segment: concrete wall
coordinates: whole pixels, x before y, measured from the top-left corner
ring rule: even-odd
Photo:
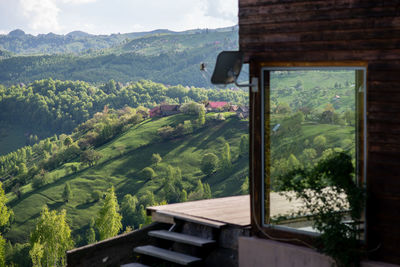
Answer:
[[[252,237],[239,237],[239,267],[317,267],[331,267],[334,262],[331,258],[315,251],[309,248],[301,247],[276,241],[268,240]],[[388,264],[377,262],[368,261],[366,262],[362,262],[361,267],[394,267],[399,265]]]
[[[148,232],[153,230],[168,229],[170,225],[162,223],[154,223],[139,230],[124,234],[92,244],[82,247],[67,251],[67,267],[87,267],[116,266],[135,261],[133,252],[133,248],[137,246],[152,244],[153,240],[154,239],[148,236]]]

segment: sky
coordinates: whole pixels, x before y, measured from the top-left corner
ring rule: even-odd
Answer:
[[[19,29],[34,35],[52,32],[58,34],[65,34],[72,31],[79,30],[94,34],[104,34],[148,31],[158,29],[166,29],[178,31],[201,28],[216,28],[237,25],[238,0],[0,0],[0,34],[6,34],[15,29]]]

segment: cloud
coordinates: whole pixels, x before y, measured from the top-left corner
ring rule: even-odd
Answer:
[[[77,5],[82,4],[93,3],[97,1],[98,0],[61,0],[62,3],[69,4],[75,4]]]
[[[237,24],[238,0],[117,0],[113,1],[107,0],[0,0],[0,30],[6,32],[19,28],[31,34],[54,32],[55,33],[65,33],[75,30],[81,30],[97,34],[108,34],[112,33],[151,30],[162,28],[173,30],[183,30],[199,28],[214,28],[230,26]]]
[[[20,5],[22,14],[29,22],[28,27],[36,32],[40,31],[41,32],[55,31],[59,31],[61,28],[58,22],[58,15],[60,11],[56,4],[54,0],[20,0]]]
[[[237,17],[238,9],[238,0],[206,0],[206,8],[205,15],[216,18],[223,19],[231,20],[236,17]]]

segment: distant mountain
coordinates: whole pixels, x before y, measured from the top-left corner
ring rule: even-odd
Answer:
[[[65,35],[65,36],[69,37],[73,37],[77,38],[82,37],[80,38],[84,37],[87,37],[94,36],[90,34],[82,31],[74,31],[72,32],[71,32]]]
[[[182,84],[186,86],[211,87],[210,76],[214,66],[217,54],[224,50],[238,50],[238,35],[237,28],[231,27],[217,30],[193,30],[185,32],[175,33],[165,30],[160,30],[139,34],[144,36],[134,39],[125,38],[121,44],[105,50],[91,48],[87,52],[76,55],[68,54],[25,56],[17,56],[0,60],[0,83],[7,85],[19,83],[28,83],[36,80],[50,78],[64,80],[78,80],[97,83],[106,82],[112,79],[121,82],[137,81],[142,79],[146,79],[170,85]],[[62,51],[68,51],[74,46],[78,47],[88,40],[96,40],[92,47],[99,47],[107,44],[107,38],[121,39],[128,35],[94,36],[98,39],[72,37],[85,34],[76,32],[71,35],[62,37],[71,39],[69,44],[58,35],[42,35],[35,37],[38,44],[41,42],[50,52],[53,48]],[[19,37],[13,39],[13,46],[19,43],[20,47],[28,46],[29,42]],[[205,72],[200,72],[199,65],[204,62],[207,68]],[[51,39],[51,46],[44,45]],[[2,38],[8,38],[0,35],[0,43]],[[130,37],[136,34],[131,32]],[[103,44],[98,40],[104,40]]]
[[[126,33],[122,34],[100,35],[94,35],[81,31],[74,31],[65,35],[61,35],[52,33],[44,34],[40,34],[36,36],[29,34],[25,34],[25,32],[19,29],[14,30],[6,35],[0,35],[0,49],[6,50],[13,53],[23,55],[51,54],[68,53],[79,53],[91,50],[107,49],[121,44],[127,40],[148,36],[153,36],[165,34],[193,34],[203,32],[203,31],[212,32],[216,31],[221,32],[231,31],[231,29],[235,29],[235,27],[227,27],[229,28],[224,28],[212,30],[203,29],[191,30],[180,32],[176,32],[164,29],[160,29],[152,31]]]
[[[25,35],[25,32],[19,29],[18,29],[11,31],[8,35],[8,36],[13,37],[21,37]]]

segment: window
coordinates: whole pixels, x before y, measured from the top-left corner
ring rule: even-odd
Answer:
[[[262,143],[263,147],[262,162],[263,201],[261,210],[264,226],[316,234],[313,227],[312,212],[304,210],[303,203],[294,196],[293,192],[280,190],[279,180],[291,170],[301,168],[310,169],[329,156],[336,152],[344,152],[351,156],[354,169],[353,177],[355,182],[360,186],[364,184],[366,168],[365,157],[366,148],[365,131],[365,85],[366,69],[362,67],[263,67],[262,72],[262,136]],[[347,197],[342,195],[337,195],[338,201]],[[347,212],[342,205],[340,212]],[[330,190],[328,185],[325,190]]]

